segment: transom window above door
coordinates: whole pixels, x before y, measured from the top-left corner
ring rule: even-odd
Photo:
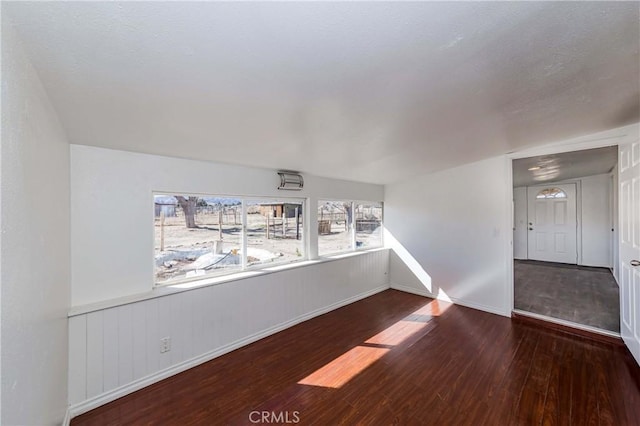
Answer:
[[[562,190],[558,188],[548,188],[541,190],[536,196],[537,199],[548,199],[567,198],[567,197],[566,193]]]

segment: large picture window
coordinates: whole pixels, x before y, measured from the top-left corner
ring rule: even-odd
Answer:
[[[175,194],[154,194],[155,275],[157,285],[203,277],[214,274],[224,274],[240,271],[256,265],[277,264],[302,260],[306,259],[302,218],[304,206],[304,199],[255,199],[249,198]]]

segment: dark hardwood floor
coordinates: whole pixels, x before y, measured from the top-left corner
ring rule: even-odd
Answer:
[[[624,347],[543,329],[502,317],[392,290],[384,292],[303,323],[163,381],[73,419],[72,425],[197,425],[302,424],[333,425],[342,424],[387,425],[640,425],[640,370]]]

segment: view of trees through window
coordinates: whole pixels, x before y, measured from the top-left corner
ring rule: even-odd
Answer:
[[[304,199],[278,198],[234,197],[174,194],[154,194],[154,220],[156,283],[165,283],[217,274],[224,274],[243,270],[256,265],[269,265],[306,260],[305,245],[304,213],[305,204]],[[339,200],[319,200],[318,205],[318,255],[323,256],[356,250],[382,247],[383,202],[359,202]]]
[[[350,201],[324,201],[322,200],[318,202],[318,253],[320,256],[353,250],[354,245],[352,227],[352,219],[353,203]]]
[[[241,252],[242,246],[242,200],[235,198],[201,197],[182,195],[162,195],[154,195],[155,219],[155,250],[156,282],[163,282],[179,278],[195,277],[218,271],[240,270],[242,266]]]
[[[383,243],[382,234],[383,206],[381,202],[374,203],[355,203],[355,215],[354,213],[356,227],[355,232],[356,248],[361,249],[380,247]]]
[[[365,203],[346,201],[338,201],[320,200],[318,204],[318,254],[322,256],[359,249],[378,247],[382,246],[382,216],[383,206],[381,202]]]
[[[243,199],[209,196],[199,196],[156,194],[154,198],[154,218],[156,283],[162,283],[178,279],[199,277],[214,273],[226,273],[240,270],[247,266],[259,264],[288,262],[305,259],[302,219],[303,200],[245,200],[246,218],[243,214]],[[246,220],[247,248],[243,245],[242,225]]]

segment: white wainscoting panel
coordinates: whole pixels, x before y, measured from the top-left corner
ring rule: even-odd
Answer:
[[[82,413],[155,382],[298,323],[388,288],[389,284],[389,254],[387,249],[362,253],[338,259],[200,288],[73,316],[69,322],[69,400],[71,417]],[[160,339],[164,337],[171,337],[171,351],[160,354]]]
[[[103,311],[97,311],[86,314],[87,328],[86,340],[87,344],[86,351],[87,352],[86,359],[86,393],[88,398],[95,397],[103,393],[103,381],[104,367],[103,363],[104,355],[104,340]],[[74,365],[70,365],[69,374],[74,375],[76,370],[83,367]],[[77,337],[69,335],[70,343]]]
[[[83,315],[69,318],[69,366],[77,366],[77,368],[70,368],[68,372],[69,393],[68,397],[69,401],[81,401],[87,399],[87,357],[88,353],[87,334],[87,315]]]

